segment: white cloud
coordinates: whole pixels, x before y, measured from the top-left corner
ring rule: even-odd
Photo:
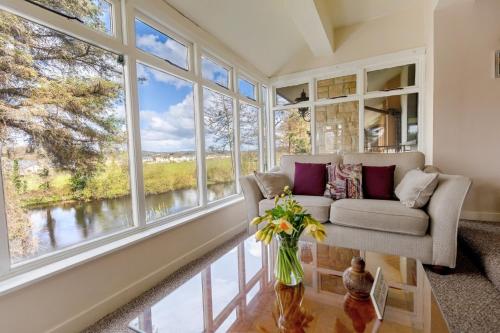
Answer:
[[[195,129],[194,118],[193,95],[191,92],[179,103],[171,106],[166,110],[162,112],[147,110],[140,110],[141,124],[141,135],[142,149],[146,151],[165,152],[169,152],[195,150]]]
[[[183,45],[176,41],[168,37],[163,43],[160,39],[158,35],[150,34],[139,35],[136,41],[138,47],[144,50],[169,61],[183,68],[187,68],[187,48]]]
[[[185,87],[192,87],[192,83],[188,81],[178,78],[174,76],[155,69],[149,67],[145,65],[139,64],[137,67],[137,78],[146,78],[146,81],[140,83],[147,85],[152,80],[168,84],[173,86],[178,89]]]

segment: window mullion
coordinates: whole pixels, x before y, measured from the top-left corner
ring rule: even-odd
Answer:
[[[200,204],[204,208],[207,204],[207,189],[206,155],[205,146],[204,115],[203,92],[203,87],[201,83],[201,53],[198,44],[193,44],[194,67],[195,77],[197,78],[194,89],[195,126],[197,166],[197,179]]]
[[[144,181],[143,176],[142,150],[141,145],[139,110],[138,90],[137,79],[137,59],[135,56],[135,36],[134,13],[130,5],[126,5],[125,12],[126,18],[123,25],[124,32],[124,41],[128,49],[125,66],[126,88],[126,104],[129,139],[129,148],[130,170],[132,202],[135,226],[145,226],[146,222]]]
[[[8,229],[6,213],[6,207],[3,188],[3,177],[1,169],[0,171],[0,232],[0,276],[5,274],[9,272],[11,263],[10,261],[9,244]]]
[[[365,109],[364,105],[365,101],[364,96],[366,90],[365,87],[366,78],[366,74],[365,70],[361,70],[357,72],[357,95],[361,97],[358,103],[358,129],[359,127],[358,136],[358,148],[359,152],[364,152],[364,109]]]
[[[241,163],[240,140],[240,118],[239,120],[240,114],[240,101],[235,98],[232,99],[233,105],[233,121],[234,127],[233,131],[234,143],[233,147],[235,159],[235,167],[236,165],[235,171],[236,185],[237,193],[240,193],[241,189],[239,178],[241,173]]]

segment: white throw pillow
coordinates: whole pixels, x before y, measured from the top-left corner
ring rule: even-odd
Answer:
[[[408,171],[402,180],[395,189],[395,193],[397,197],[403,205],[409,208],[420,208],[426,205],[438,184],[438,173],[426,173],[418,169]]]
[[[262,173],[254,171],[254,176],[256,180],[258,186],[262,193],[264,197],[268,199],[272,199],[276,196],[278,196],[282,194],[285,187],[286,186],[292,187],[288,176],[282,173],[277,173],[273,172],[267,173]]]

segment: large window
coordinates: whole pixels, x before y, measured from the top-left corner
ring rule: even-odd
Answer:
[[[0,17],[2,52],[2,84],[1,161],[11,260],[15,262],[44,254],[128,227],[132,225],[127,144],[127,135],[124,102],[124,85],[123,67],[119,62],[118,55],[1,10]]]
[[[137,66],[138,78],[138,87],[144,184],[146,213],[146,220],[151,221],[169,214],[178,212],[198,205],[198,198],[196,168],[196,149],[193,95],[193,84],[189,82],[141,64]]]
[[[247,175],[259,170],[259,108],[245,103],[240,103],[240,146],[241,168],[241,175]]]
[[[204,106],[205,146],[208,198],[209,202],[214,201],[236,193],[235,171],[236,169],[236,158],[234,150],[234,127],[233,100],[225,95],[217,93],[205,87],[203,92]]]
[[[245,72],[253,77],[263,79],[259,75],[219,56],[217,46],[203,45],[195,41],[203,37],[185,27],[171,25],[177,16],[166,10],[168,4],[130,0],[111,0],[13,1],[2,3],[0,14],[0,114],[0,162],[1,166],[0,235],[0,277],[22,273],[134,234],[145,237],[144,230],[162,230],[189,221],[190,217],[237,198],[238,175],[261,169],[262,123],[261,109],[264,102],[260,96],[261,82],[243,78],[234,82],[233,73]]]

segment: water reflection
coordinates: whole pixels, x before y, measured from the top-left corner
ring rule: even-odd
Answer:
[[[32,257],[42,255],[52,251],[73,245],[83,241],[115,232],[133,225],[131,200],[130,196],[117,198],[84,202],[68,203],[48,207],[31,209],[27,212],[32,225],[32,233],[37,242],[37,250],[29,256]],[[184,189],[153,195],[147,195],[145,202],[145,206],[147,214],[147,221],[163,216],[176,213],[199,205],[197,189]],[[219,199],[232,192],[235,187],[234,183],[212,185],[208,187],[208,197]],[[29,257],[13,258],[14,263]]]

